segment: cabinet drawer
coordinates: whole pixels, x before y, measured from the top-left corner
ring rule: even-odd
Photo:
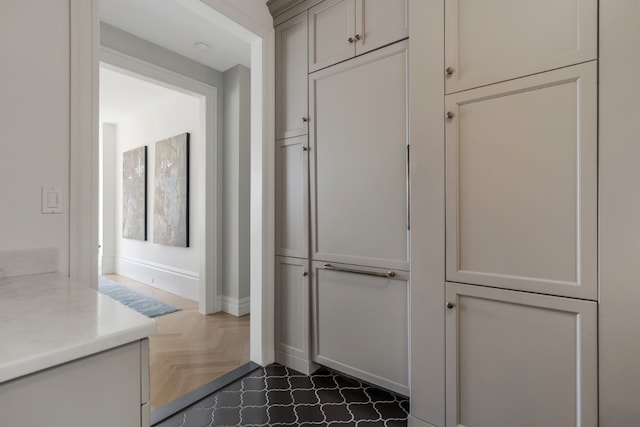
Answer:
[[[408,273],[396,271],[394,277],[379,277],[350,272],[338,271],[344,268],[358,271],[384,273],[385,270],[337,264],[331,264],[336,270],[325,269],[322,262],[313,262],[313,295],[312,299],[314,340],[314,361],[321,364],[403,394],[408,395]]]

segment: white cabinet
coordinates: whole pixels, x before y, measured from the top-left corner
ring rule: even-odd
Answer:
[[[306,374],[310,373],[313,369],[310,360],[310,299],[308,265],[308,260],[295,258],[276,257],[276,297],[275,302],[276,324],[276,361]]]
[[[395,272],[392,277],[387,277],[387,271],[379,269],[313,261],[312,265],[313,279],[312,283],[313,331],[313,361],[408,396],[408,272]]]
[[[276,140],[307,134],[307,115],[307,54],[308,38],[307,11],[300,14],[277,26],[275,31],[276,49]]]
[[[307,136],[302,136],[276,141],[276,255],[304,258],[309,257],[309,201],[308,166],[309,162]]]
[[[310,75],[310,149],[312,232],[312,259],[402,270],[408,270],[407,163],[407,42],[400,42]]]
[[[446,94],[592,60],[597,58],[597,22],[598,0],[540,0],[530,1],[494,0],[479,1],[461,0],[446,0],[445,5],[445,40]]]
[[[447,289],[446,340],[447,427],[488,427],[507,426],[530,427],[597,427],[597,303],[482,287],[447,283]]]
[[[475,284],[595,300],[597,296],[597,109],[596,62],[575,66],[447,96],[445,100],[447,110],[451,115],[446,124],[446,210],[447,249],[446,275],[448,281]]]
[[[309,10],[309,72],[314,71],[367,52],[402,39],[408,37],[408,15],[407,0],[326,0]]]
[[[0,425],[16,427],[53,426],[83,427],[89,425],[99,427],[149,427],[149,421],[149,382],[148,340],[144,339],[15,379],[0,384]]]

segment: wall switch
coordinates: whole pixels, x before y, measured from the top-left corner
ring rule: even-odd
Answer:
[[[63,212],[62,207],[62,193],[60,187],[43,186],[41,190],[41,198],[42,196],[41,204],[42,214],[55,214]]]

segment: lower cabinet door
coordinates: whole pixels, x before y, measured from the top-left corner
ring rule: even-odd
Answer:
[[[312,284],[313,360],[318,363],[399,393],[408,395],[408,273],[401,271],[390,272],[383,269],[313,261],[312,265],[313,277]]]
[[[276,361],[291,368],[307,374],[311,373],[310,351],[309,284],[308,263],[307,259],[281,257],[276,257],[275,309]]]
[[[597,307],[595,302],[468,285],[447,283],[446,338],[446,394],[447,400],[446,427],[584,427],[597,426]]]

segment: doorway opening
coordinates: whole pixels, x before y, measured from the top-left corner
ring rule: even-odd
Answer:
[[[216,206],[214,198],[208,197],[210,193],[207,189],[207,200],[203,202],[207,208],[206,213],[204,213],[205,239],[208,243],[212,242],[214,243],[205,245],[205,251],[200,254],[199,275],[200,281],[207,284],[200,293],[199,309],[203,313],[212,313],[229,304],[221,294],[222,289],[225,285],[224,280],[220,280],[222,272],[221,263],[215,255],[219,255],[222,251],[220,247],[222,243],[220,238],[220,225],[218,221],[212,221],[212,214],[214,219],[220,219],[223,214],[224,206]],[[255,351],[253,359],[259,363],[265,362],[262,356],[263,351],[261,341],[261,335],[262,323],[260,313],[260,309],[262,305],[260,300],[262,292],[258,292],[258,302],[251,302],[251,307],[255,304],[258,308],[259,316],[256,318],[252,315],[252,320],[256,319],[258,324],[252,325],[252,329],[257,327],[260,332],[253,335],[252,339],[256,338],[259,345],[258,347],[252,345],[250,350]],[[101,48],[101,53],[100,58],[113,66],[113,57],[123,52],[118,52],[111,47],[107,47],[103,44]],[[206,183],[220,181],[218,174],[220,169],[209,167],[203,167],[206,174],[212,173],[214,175],[205,177]],[[220,153],[214,150],[210,150],[211,146],[207,144],[207,152],[205,156],[214,162],[219,162],[223,159]],[[130,61],[129,65],[133,64],[137,65],[144,64],[147,57],[142,60],[139,58],[131,57],[130,52],[126,52],[125,55],[119,55]],[[254,118],[250,126],[255,132],[255,129],[261,127],[262,120],[256,117],[252,114]],[[214,293],[208,290],[211,283],[217,284],[218,288]],[[252,113],[258,112],[261,116],[261,106],[256,108],[252,106]],[[221,132],[220,127],[216,128],[215,123],[212,127],[219,136]],[[214,109],[221,104],[219,100],[210,106]],[[159,67],[151,66],[152,71],[157,72]],[[246,181],[254,182],[255,175],[252,173],[251,179]],[[249,267],[246,267],[244,273],[249,276]],[[172,70],[169,74],[175,76],[179,74]],[[247,253],[245,257],[247,263],[251,256]],[[236,305],[241,308],[243,301],[239,301]],[[131,74],[131,68],[126,66],[128,74]],[[218,239],[209,240],[209,236],[218,237]],[[215,117],[211,114],[206,114],[207,118]],[[255,273],[255,268],[251,267],[252,275]],[[255,48],[251,48],[253,57]],[[246,306],[249,305],[248,301],[244,301]],[[261,138],[258,138],[259,143],[262,144]],[[149,165],[154,161],[150,158]],[[261,241],[261,236],[258,236],[258,241]],[[123,159],[116,159],[118,163]],[[193,83],[193,79],[188,78],[185,80],[191,80]],[[261,96],[257,100],[262,101]],[[264,132],[260,129],[260,135]],[[180,3],[190,3],[188,2],[177,2]],[[112,0],[102,0],[110,2]],[[153,2],[154,6],[158,2]],[[205,4],[204,8],[209,8]],[[257,249],[259,254],[261,249]],[[102,254],[104,260],[104,250]],[[202,279],[206,276],[206,280]],[[251,286],[253,289],[253,282]],[[243,298],[236,298],[240,300]]]

